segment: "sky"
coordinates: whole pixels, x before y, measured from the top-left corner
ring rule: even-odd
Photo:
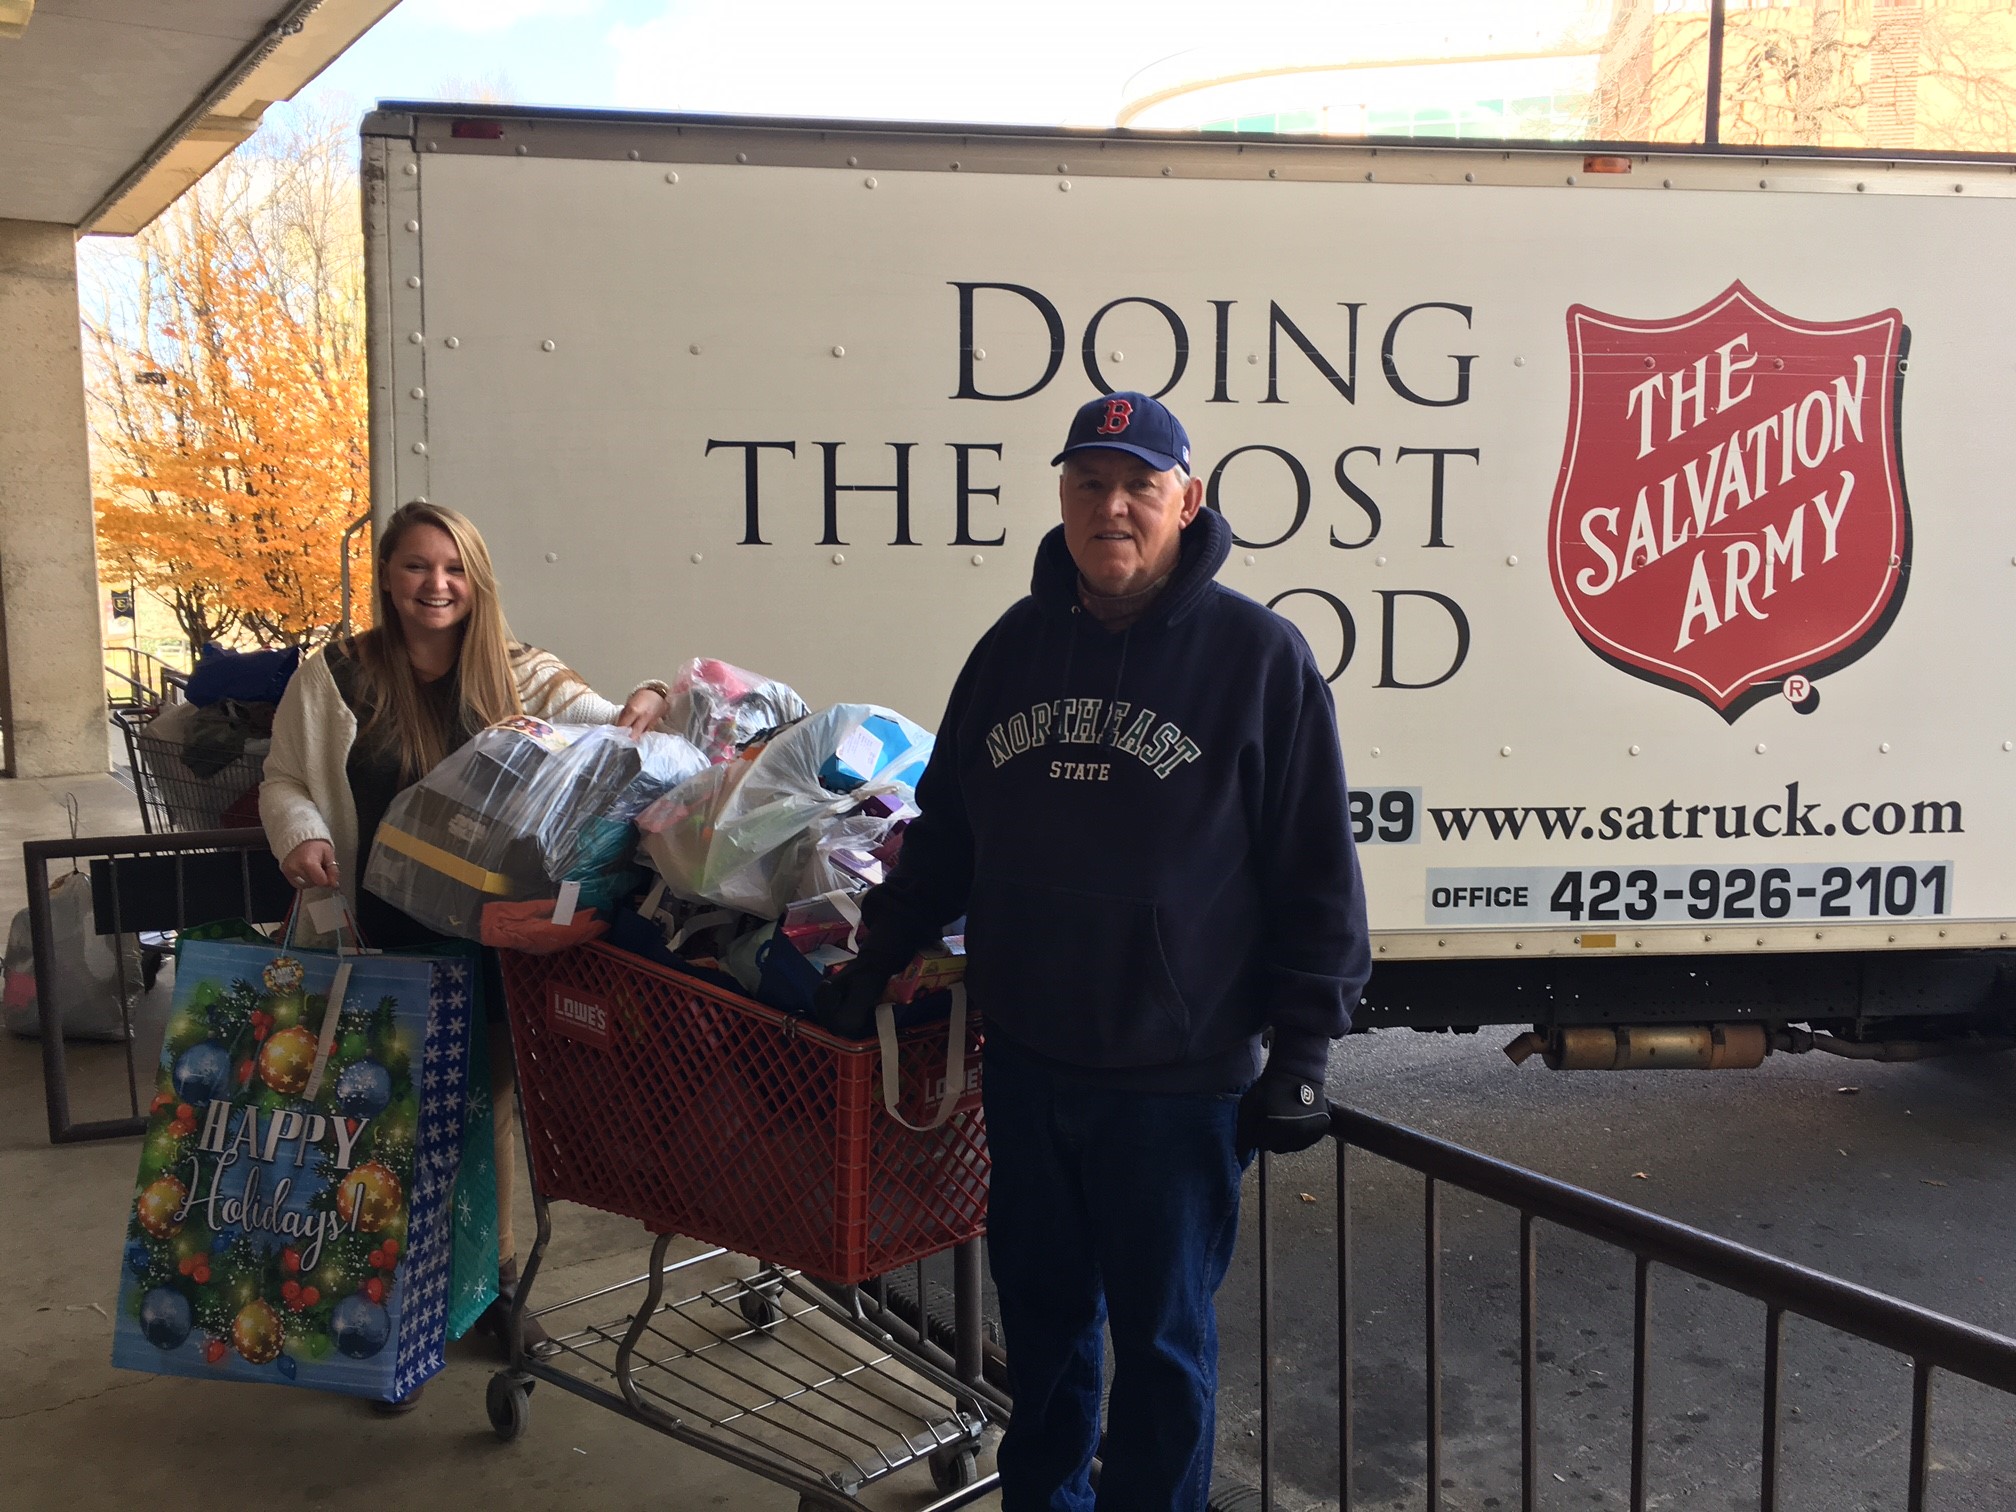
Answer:
[[[1597,8],[1588,0],[1360,0],[738,0],[405,0],[299,97],[305,109],[360,111],[383,99],[490,99],[512,104],[862,118],[1111,126],[1133,74],[1170,55],[1235,39],[1244,51],[1258,44],[1287,58],[1333,52],[1372,32],[1404,28],[1428,47],[1464,44],[1508,22],[1567,26]]]

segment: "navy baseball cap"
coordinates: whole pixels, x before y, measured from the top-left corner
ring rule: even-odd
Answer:
[[[1112,449],[1132,454],[1159,471],[1190,467],[1190,443],[1183,425],[1170,410],[1154,398],[1132,391],[1122,391],[1088,401],[1075,413],[1064,448],[1052,460],[1053,467],[1075,453],[1093,449]]]

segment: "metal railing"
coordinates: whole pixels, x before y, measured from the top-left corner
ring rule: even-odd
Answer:
[[[1519,1213],[1520,1427],[1521,1508],[1533,1512],[1539,1507],[1538,1306],[1536,1222],[1552,1223],[1635,1257],[1629,1507],[1636,1512],[1648,1507],[1647,1451],[1651,1270],[1658,1265],[1764,1303],[1766,1309],[1758,1503],[1763,1512],[1779,1512],[1781,1491],[1785,1320],[1789,1313],[1907,1357],[1913,1377],[1908,1480],[1908,1512],[1926,1509],[1934,1374],[1941,1371],[2016,1395],[2016,1340],[1354,1110],[1332,1104],[1332,1138],[1336,1146],[1339,1507],[1353,1508],[1354,1449],[1350,1149],[1357,1148],[1424,1176],[1425,1288],[1424,1318],[1426,1506],[1434,1512],[1442,1506],[1441,1193],[1447,1185]],[[1268,1203],[1269,1160],[1263,1155],[1259,1171],[1258,1255],[1260,1302],[1260,1500],[1268,1512],[1274,1507],[1272,1240]]]
[[[29,841],[22,846],[38,1002],[46,1106],[51,1143],[58,1144],[141,1134],[148,1122],[140,1087],[153,1081],[151,1064],[144,1072],[137,1062],[132,1011],[145,983],[130,981],[128,951],[114,948],[117,1001],[127,1032],[123,1043],[129,1115],[78,1123],[72,1118],[68,1053],[63,1034],[63,1006],[53,985],[58,979],[51,900],[51,863],[89,867],[95,932],[119,940],[144,933],[164,934],[231,917],[264,924],[282,920],[294,896],[258,829],[237,829],[185,833]]]
[[[113,709],[155,709],[167,700],[170,690],[186,688],[189,674],[149,652],[133,647],[106,647],[106,669],[108,701]]]

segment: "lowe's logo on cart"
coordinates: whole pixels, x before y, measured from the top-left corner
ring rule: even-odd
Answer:
[[[612,1043],[611,1016],[605,1005],[579,990],[559,984],[549,984],[546,1016],[548,1027],[560,1034],[601,1049],[609,1049]]]
[[[963,1083],[962,1096],[970,1096],[980,1091],[981,1069],[978,1060],[968,1062]],[[947,1092],[948,1078],[941,1075],[931,1081],[926,1092],[926,1099],[933,1102],[942,1100]]]

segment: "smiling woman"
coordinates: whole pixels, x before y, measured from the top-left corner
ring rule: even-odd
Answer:
[[[379,537],[375,628],[330,645],[302,666],[279,705],[260,800],[261,821],[284,873],[297,888],[340,889],[355,906],[361,934],[375,948],[423,946],[438,938],[417,920],[359,888],[380,823],[396,795],[490,724],[524,713],[556,723],[619,725],[639,734],[659,724],[668,708],[664,683],[643,683],[621,707],[600,697],[555,656],[511,639],[487,548],[472,523],[453,510],[412,502],[393,513]],[[499,1293],[507,1299],[517,1274],[509,1208],[516,1147],[514,1082],[493,950],[486,950],[483,996],[492,1027],[490,1068],[499,1200]],[[574,937],[590,938],[604,927],[590,910],[578,917]],[[484,1320],[501,1341],[503,1312],[495,1309]],[[485,914],[484,943],[499,943]],[[528,1348],[544,1338],[528,1321]]]
[[[367,935],[379,946],[422,943],[433,936],[382,901],[357,891],[375,831],[391,799],[481,729],[524,712],[565,724],[614,723],[640,733],[659,722],[667,705],[663,683],[646,682],[620,707],[600,697],[552,654],[513,641],[504,616],[487,547],[471,522],[453,510],[413,502],[398,509],[384,526],[377,555],[376,626],[332,645],[305,664],[280,705],[261,800],[262,821],[285,874],[296,886],[341,889],[357,907]]]
[[[387,568],[387,588],[396,605],[401,621],[414,627],[438,631],[454,630],[469,615],[470,603],[466,572],[456,540],[447,531],[422,523],[405,530]],[[428,669],[430,676],[442,675],[453,658],[454,644],[448,641],[437,649],[449,653],[440,665]]]

